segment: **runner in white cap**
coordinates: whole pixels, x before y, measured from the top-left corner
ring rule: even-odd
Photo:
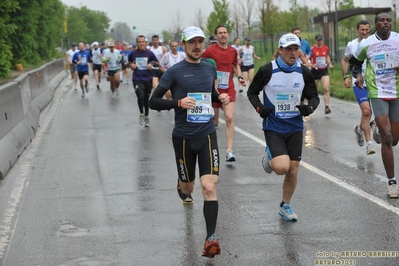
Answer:
[[[292,211],[290,202],[296,188],[298,179],[298,170],[302,152],[303,140],[303,117],[312,114],[319,104],[320,100],[318,96],[316,84],[309,68],[299,63],[297,60],[300,50],[300,39],[295,35],[290,33],[282,36],[279,41],[278,51],[279,55],[276,60],[270,62],[259,68],[248,90],[247,95],[252,105],[263,120],[263,129],[266,142],[266,153],[262,161],[262,166],[267,173],[272,173],[273,171],[278,175],[284,175],[284,179],[282,187],[282,200],[279,206],[279,210],[278,214],[286,221],[296,221],[299,216]],[[300,105],[301,96],[305,97],[308,101],[308,105]],[[260,92],[264,102],[262,103],[259,97]]]
[[[115,47],[114,43],[109,43],[108,45],[109,49],[110,50],[105,52],[103,58],[103,62],[106,62],[108,65],[108,71],[107,71],[109,82],[110,80],[110,86],[112,93],[112,99],[115,99],[119,94],[120,77],[119,76],[119,64],[121,60],[121,56],[120,53]]]
[[[218,179],[220,163],[216,132],[213,120],[211,101],[216,101],[227,105],[230,97],[226,94],[219,94],[214,86],[214,82],[216,78],[216,70],[215,66],[201,60],[206,37],[200,28],[192,26],[183,29],[181,42],[186,53],[186,58],[175,65],[165,72],[153,94],[149,104],[152,109],[162,110],[175,109],[175,125],[172,135],[173,146],[175,151],[176,166],[179,170],[177,187],[179,195],[184,204],[192,204],[193,200],[191,196],[195,186],[196,165],[198,160],[200,179],[204,201],[203,211],[206,224],[207,234],[202,256],[212,258],[220,253],[220,246],[215,234],[218,212],[218,202],[216,190]],[[163,95],[170,89],[172,94],[173,100],[163,99]]]
[[[102,58],[101,49],[99,48],[99,44],[98,42],[94,42],[92,45],[92,49],[91,51],[92,57],[92,61],[93,65],[92,68],[95,80],[97,85],[97,89],[100,89],[99,85],[101,77],[102,67]]]

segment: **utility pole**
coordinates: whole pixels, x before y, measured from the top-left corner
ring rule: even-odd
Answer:
[[[337,8],[338,0],[335,0],[335,11],[334,32],[335,45],[334,49],[335,57],[335,63],[339,62],[338,61],[339,44],[338,35],[338,21]]]
[[[396,27],[397,23],[396,19],[397,21],[396,14],[396,3],[393,3],[393,9],[394,23],[394,30],[396,33]],[[394,2],[395,0],[392,1]]]

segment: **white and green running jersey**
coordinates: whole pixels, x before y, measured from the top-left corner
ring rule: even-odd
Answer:
[[[382,40],[375,34],[361,41],[357,50],[354,54],[354,57],[361,61],[366,61],[366,67],[364,75],[364,78],[367,84],[368,96],[370,98],[375,98],[394,99],[399,98],[399,76],[394,67],[399,67],[399,33],[391,32],[389,38],[386,40]]]
[[[114,71],[119,70],[119,64],[118,60],[122,59],[121,58],[120,52],[117,50],[115,48],[113,52],[111,52],[111,50],[106,51],[103,56],[103,62],[107,62],[108,64],[108,70],[110,71]]]

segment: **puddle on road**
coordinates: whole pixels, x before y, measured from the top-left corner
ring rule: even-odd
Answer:
[[[115,266],[119,264],[115,263],[103,262],[99,261],[91,260],[87,258],[83,257],[84,258],[79,258],[72,261],[70,261],[64,264],[59,265],[61,266]]]
[[[82,236],[86,236],[88,231],[87,229],[77,228],[79,227],[74,226],[71,222],[67,221],[63,221],[65,222],[62,222],[61,228],[58,235],[60,236],[77,237]]]

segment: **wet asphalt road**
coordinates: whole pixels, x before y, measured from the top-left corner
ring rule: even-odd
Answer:
[[[0,259],[2,265],[187,265],[332,265],[390,265],[399,265],[399,200],[386,198],[386,180],[380,153],[380,145],[376,144],[377,154],[366,156],[365,147],[357,146],[352,126],[360,121],[360,111],[357,104],[331,99],[332,114],[324,116],[323,103],[305,123],[305,140],[297,190],[292,200],[292,205],[299,218],[295,223],[283,221],[277,214],[281,198],[282,176],[264,173],[260,163],[264,148],[264,141],[260,118],[253,110],[244,94],[237,94],[236,123],[237,129],[234,144],[236,163],[224,163],[225,137],[225,126],[222,121],[217,130],[221,157],[220,178],[218,187],[219,211],[217,234],[222,247],[222,254],[212,259],[201,257],[205,234],[205,225],[202,212],[203,201],[199,184],[193,194],[195,202],[193,206],[183,206],[176,192],[176,172],[171,138],[173,111],[150,112],[151,127],[147,128],[138,124],[138,110],[132,85],[121,84],[119,99],[112,100],[107,81],[103,80],[99,91],[91,83],[91,90],[85,99],[80,98],[80,92],[66,87],[66,80],[59,88],[53,102],[42,115],[40,131],[15,166],[0,185]],[[395,148],[395,161],[399,160],[399,148]],[[372,253],[380,250],[387,253]]]

